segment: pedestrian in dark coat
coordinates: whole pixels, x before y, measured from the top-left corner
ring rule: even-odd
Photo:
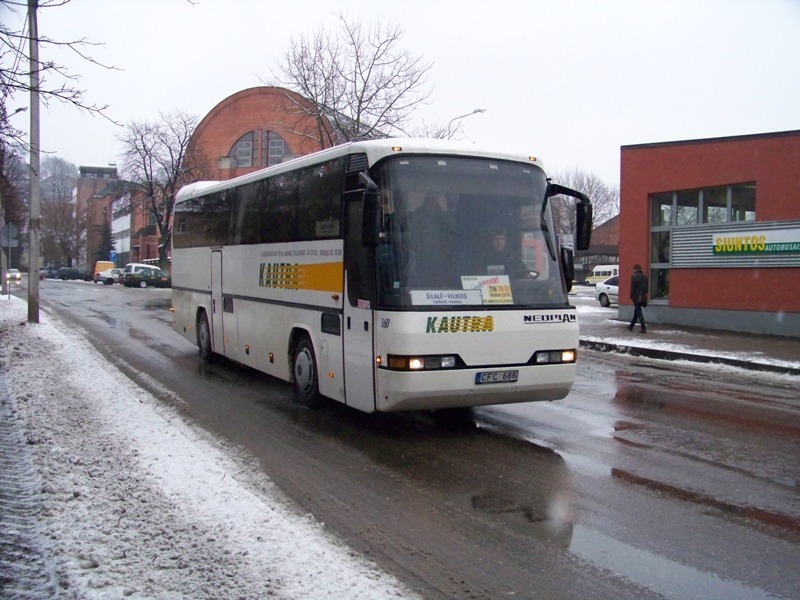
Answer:
[[[641,265],[635,264],[633,268],[633,273],[631,278],[630,297],[634,305],[634,311],[632,320],[627,329],[632,331],[637,320],[641,325],[641,332],[646,334],[646,325],[643,314],[642,308],[647,305],[648,300],[649,282],[647,276],[643,273]]]

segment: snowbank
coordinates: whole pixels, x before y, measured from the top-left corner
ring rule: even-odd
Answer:
[[[19,430],[22,476],[42,490],[35,545],[42,557],[41,595],[83,598],[350,598],[411,598],[416,596],[397,581],[329,535],[312,516],[299,514],[274,485],[243,456],[182,419],[174,409],[158,402],[110,365],[77,333],[42,311],[40,324],[26,324],[26,304],[16,298],[0,298],[0,347],[5,350],[6,414]]]

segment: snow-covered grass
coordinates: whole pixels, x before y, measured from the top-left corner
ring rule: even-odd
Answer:
[[[73,598],[349,598],[415,598],[415,594],[329,534],[312,516],[301,514],[249,460],[182,419],[173,409],[160,403],[107,363],[79,334],[42,310],[39,324],[26,324],[26,304],[17,298],[0,298],[0,347],[5,348],[6,412],[20,430],[21,451],[30,455],[34,479],[41,490],[38,544],[50,575],[47,595]]]

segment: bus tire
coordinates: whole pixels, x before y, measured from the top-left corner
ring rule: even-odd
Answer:
[[[213,353],[211,345],[211,335],[209,323],[205,312],[202,312],[198,320],[197,327],[197,340],[199,355],[202,361],[207,363],[212,361],[213,357]]]
[[[293,358],[293,386],[297,401],[310,408],[320,407],[321,402],[318,384],[318,368],[312,344],[308,336],[303,336],[295,347]]]

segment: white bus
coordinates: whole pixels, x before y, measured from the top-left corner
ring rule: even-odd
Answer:
[[[567,395],[575,378],[578,337],[576,311],[566,297],[573,276],[572,251],[559,249],[553,230],[549,198],[557,194],[577,197],[577,250],[588,248],[591,225],[591,205],[586,195],[549,182],[537,158],[480,150],[477,146],[425,139],[389,139],[347,143],[228,181],[193,183],[178,193],[174,212],[172,270],[173,327],[198,346],[202,359],[223,356],[293,384],[298,398],[310,406],[324,396],[365,412],[455,408],[502,403],[560,399]]]

